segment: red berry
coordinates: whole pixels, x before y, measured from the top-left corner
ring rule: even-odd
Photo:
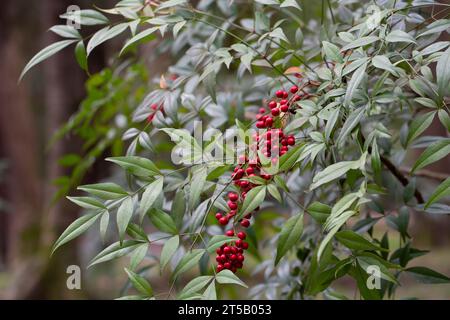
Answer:
[[[229,262],[225,262],[227,263],[224,263],[224,268],[226,269],[230,269],[231,268],[231,264]]]
[[[226,235],[230,237],[234,236],[234,231],[232,230],[228,230],[227,232],[226,230]]]
[[[288,98],[288,93],[285,91],[283,91],[283,98],[286,99]]]
[[[275,108],[271,110],[271,114],[274,116],[278,116],[280,113],[280,109],[276,108]]]
[[[157,104],[153,104],[150,106],[152,110],[157,110],[158,106]]]
[[[223,254],[222,253],[222,249],[221,248],[217,248],[219,249],[216,249],[216,253],[219,255]]]
[[[280,110],[283,112],[287,112],[289,110],[289,106],[285,104],[280,106]]]
[[[237,258],[238,257],[234,254],[233,253],[230,257],[230,260],[236,260]]]
[[[270,109],[272,109],[276,107],[277,105],[276,101],[272,101],[274,100],[270,101],[268,105]]]
[[[237,248],[233,246],[234,247],[229,247],[231,248],[231,252],[234,254],[238,253],[238,249]]]
[[[246,242],[242,242],[242,248],[245,250],[247,250],[249,246],[250,245]]]
[[[243,219],[240,224],[242,224],[240,225],[246,228],[249,227],[250,223],[250,221],[246,219]]]
[[[288,100],[284,99],[280,101],[280,105],[283,105],[288,104]]]
[[[256,114],[256,118],[255,116],[256,120],[260,120],[262,118],[262,114],[258,114],[260,113]]]
[[[216,213],[215,218],[216,216],[216,218],[218,221],[221,217],[222,219],[222,214],[220,213]]]
[[[298,101],[302,98],[298,95],[295,95],[293,99],[294,101]]]
[[[237,239],[235,243],[237,247],[241,247],[243,242],[243,241],[239,239],[238,241]]]
[[[282,98],[284,95],[284,91],[281,90],[277,90],[275,94],[278,98]]]
[[[235,210],[229,210],[231,211],[227,214],[230,215],[232,217],[233,216],[238,212]]]
[[[236,210],[238,206],[237,205],[236,203],[230,200],[230,201],[227,202],[228,207],[232,210]]]
[[[294,94],[295,93],[297,92],[299,88],[298,87],[294,85],[295,86],[293,86],[290,88],[290,92]]]
[[[238,254],[237,256],[237,260],[241,262],[242,262],[246,259],[245,258],[242,254]]]
[[[259,121],[256,123],[256,127],[259,128],[264,128],[265,127],[265,123],[263,121]]]
[[[262,178],[266,180],[270,180],[271,179],[271,175],[265,174],[261,175]]]
[[[281,142],[282,147],[283,146],[287,146],[288,144],[288,139],[282,139]]]
[[[269,117],[265,120],[265,126],[270,127],[273,125],[273,118]]]
[[[230,192],[229,194],[228,192],[228,197],[230,201],[236,202],[238,199],[239,198],[237,194],[232,192]]]
[[[228,219],[225,217],[223,217],[219,219],[219,224],[224,225],[228,224]]]
[[[288,145],[292,145],[291,146],[295,144],[295,137],[291,136],[290,135],[287,139],[287,140]]]
[[[220,264],[218,265],[217,266],[217,272],[219,272],[223,270],[224,268],[224,266]]]
[[[247,181],[241,181],[240,187],[245,189],[246,188],[249,186],[249,182]]]
[[[246,173],[249,175],[254,173],[254,169],[252,167],[248,167],[246,170]]]
[[[261,107],[259,110],[260,115],[261,114],[264,114],[266,112],[265,108]]]
[[[239,232],[237,235],[239,239],[244,240],[245,240],[246,236],[247,235],[243,232]]]
[[[231,252],[231,248],[228,246],[227,246],[223,249],[223,253],[225,254],[229,254]]]

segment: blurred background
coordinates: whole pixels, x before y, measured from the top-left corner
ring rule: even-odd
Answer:
[[[87,262],[101,244],[96,232],[88,233],[62,248],[51,259],[49,252],[52,244],[59,235],[79,214],[77,208],[66,200],[53,201],[57,188],[53,182],[69,171],[60,160],[63,154],[79,154],[83,144],[74,136],[68,135],[50,145],[50,141],[53,135],[79,107],[86,94],[85,82],[87,77],[75,62],[73,51],[69,49],[64,50],[35,69],[18,85],[17,80],[23,67],[34,54],[47,45],[57,40],[57,36],[47,31],[51,26],[61,23],[58,17],[70,4],[86,8],[92,7],[92,0],[3,0],[0,12],[0,68],[2,75],[0,79],[0,299],[109,299],[117,297],[125,282],[125,276],[120,262],[110,263],[105,266],[86,269]],[[447,275],[450,275],[450,219],[448,215],[429,215],[416,213],[410,222],[411,232],[416,248],[432,251],[427,255],[415,260],[415,264],[427,266]],[[419,285],[410,279],[405,279],[405,283],[399,290],[398,298],[413,296],[424,299],[450,299],[450,285]],[[429,168],[417,182],[418,187],[429,190],[437,186],[440,180],[450,174],[450,160],[448,157]],[[110,166],[101,160],[112,152],[106,149],[96,160],[84,177],[82,183],[94,183],[110,175]],[[111,64],[108,52],[117,52],[113,41],[98,48],[90,58],[90,67],[92,74]],[[82,290],[68,290],[66,286],[68,265],[80,265],[82,272]],[[158,77],[170,63],[170,57],[153,57],[146,66],[150,77]],[[352,292],[352,282],[343,278],[337,286],[344,291]],[[430,135],[447,135],[441,126],[437,124],[426,133]],[[160,280],[153,280],[156,291],[166,285],[167,280],[155,273]],[[150,57],[156,44],[152,42],[141,54]],[[96,1],[103,8],[111,7],[114,1]],[[409,159],[410,164],[421,150],[417,150]],[[307,8],[311,1],[302,1],[303,8]],[[251,276],[244,280],[251,282]]]

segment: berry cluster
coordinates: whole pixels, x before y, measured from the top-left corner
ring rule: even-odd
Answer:
[[[291,135],[285,135],[282,128],[282,118],[288,115],[293,101],[298,101],[306,97],[307,94],[298,94],[299,90],[298,86],[292,86],[289,90],[291,94],[283,90],[276,91],[274,99],[268,101],[268,109],[261,107],[256,117],[256,126],[260,131],[252,136],[253,140],[248,148],[256,153],[255,159],[250,159],[245,154],[239,158],[239,163],[235,168],[232,176],[235,186],[239,188],[239,192],[229,192],[227,204],[229,212],[225,214],[220,213],[216,213],[215,217],[220,225],[226,226],[233,220],[233,227],[225,232],[228,237],[235,237],[236,227],[243,228],[249,228],[252,215],[260,209],[258,208],[253,212],[248,214],[238,221],[234,218],[238,211],[239,206],[244,200],[248,192],[257,185],[251,182],[251,178],[258,176],[266,180],[271,180],[272,176],[264,172],[258,152],[261,152],[265,157],[270,158],[273,164],[277,163],[280,156],[284,155],[288,150],[289,146],[295,145],[295,137]],[[234,272],[243,267],[244,256],[244,252],[249,246],[248,242],[245,242],[246,234],[243,230],[237,233],[238,240],[227,243],[221,246],[217,251],[216,259],[218,273],[225,268]],[[240,227],[236,224],[239,223]]]

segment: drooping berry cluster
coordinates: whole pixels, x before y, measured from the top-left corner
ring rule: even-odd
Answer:
[[[238,228],[249,228],[252,215],[260,208],[256,208],[254,212],[249,213],[237,221],[235,217],[248,192],[257,185],[251,182],[251,178],[258,176],[266,180],[271,180],[273,177],[265,172],[261,164],[261,160],[258,152],[260,152],[266,157],[271,159],[272,163],[277,163],[280,156],[284,155],[288,151],[289,147],[295,145],[295,137],[291,135],[285,135],[283,131],[282,118],[288,116],[293,102],[307,97],[307,93],[299,94],[299,87],[294,85],[290,89],[291,97],[288,92],[281,90],[276,91],[274,98],[268,102],[268,109],[262,106],[256,116],[256,127],[260,130],[252,136],[253,140],[249,146],[249,150],[253,152],[257,156],[253,159],[247,155],[242,155],[239,159],[239,163],[234,169],[232,176],[235,185],[239,191],[237,192],[228,192],[228,198],[227,205],[230,210],[226,213],[217,213],[215,217],[220,225],[226,226],[233,222],[232,228],[228,229],[225,234],[230,237],[234,237],[236,232],[238,240],[227,243],[223,245],[216,251],[217,271],[219,272],[224,269],[228,269],[234,272],[243,267],[244,255],[244,251],[248,249],[249,244],[245,240],[247,235],[244,231],[237,232]]]

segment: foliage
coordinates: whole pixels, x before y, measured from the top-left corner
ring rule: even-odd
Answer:
[[[78,187],[89,196],[68,198],[89,212],[69,226],[56,243],[54,249],[74,238],[100,220],[100,233],[106,234],[111,214],[116,212],[117,240],[93,258],[91,265],[130,255],[130,267],[125,270],[138,295],[126,297],[140,299],[155,298],[150,282],[144,276],[149,266],[171,273],[169,298],[185,275],[197,266],[199,275],[178,291],[179,299],[215,299],[217,284],[245,284],[230,270],[214,270],[210,255],[227,243],[240,240],[224,236],[212,217],[219,211],[229,211],[225,194],[239,190],[233,183],[232,164],[211,160],[211,150],[225,141],[227,135],[217,134],[213,128],[241,133],[254,125],[252,118],[271,101],[280,102],[278,92],[295,84],[303,97],[292,101],[274,126],[295,137],[296,145],[279,158],[279,167],[265,179],[254,177],[247,179],[255,186],[239,205],[234,223],[260,207],[261,211],[247,233],[252,259],[257,265],[254,271],[244,269],[238,272],[263,272],[264,280],[250,289],[250,297],[285,298],[313,298],[320,294],[331,299],[346,298],[332,289],[334,281],[346,275],[352,277],[363,299],[393,298],[403,273],[410,273],[429,283],[448,283],[448,277],[423,267],[407,267],[410,261],[427,252],[414,248],[408,230],[411,211],[439,214],[450,214],[450,206],[437,202],[449,195],[449,179],[445,180],[428,198],[424,197],[414,177],[419,170],[447,156],[450,151],[448,138],[422,135],[433,121],[439,121],[446,130],[450,130],[449,104],[450,86],[450,41],[439,41],[440,34],[449,31],[448,5],[425,1],[324,1],[301,7],[296,0],[257,0],[247,4],[230,1],[200,1],[195,8],[185,0],[156,1],[122,0],[112,9],[82,10],[81,25],[99,25],[101,29],[86,38],[72,27],[61,25],[50,29],[66,39],[46,48],[30,61],[24,71],[69,45],[75,45],[77,61],[87,70],[87,57],[99,44],[128,33],[119,56],[135,55],[142,43],[160,40],[156,54],[170,54],[177,60],[159,80],[159,85],[153,88],[132,111],[132,120],[114,132],[114,139],[108,136],[112,119],[123,113],[128,118],[138,96],[132,89],[146,78],[117,79],[108,71],[89,80],[92,90],[79,112],[62,133],[87,131],[87,145],[102,149],[93,155],[86,154],[87,166],[110,145],[121,144],[115,139],[123,133],[124,140],[132,140],[124,157],[115,152],[109,160],[123,169],[128,183],[127,190],[115,182]],[[195,162],[170,164],[165,158],[172,145],[168,138],[175,142],[178,151],[192,150]],[[398,169],[408,151],[415,148],[426,148],[410,171],[405,174]],[[371,290],[367,288],[368,266],[378,266],[382,280],[382,288]],[[389,233],[380,236],[374,232],[374,226],[384,222],[400,235],[400,243],[395,247]],[[159,263],[146,258],[150,244],[164,244]],[[429,17],[427,9],[439,10],[443,18]],[[108,90],[99,100],[94,96],[95,90]],[[199,138],[190,135],[200,126],[204,131]],[[158,230],[148,235],[148,223]],[[126,72],[146,73],[140,68]],[[314,18],[316,8],[322,16]],[[111,101],[103,101],[111,93]],[[69,20],[75,17],[62,15]]]

